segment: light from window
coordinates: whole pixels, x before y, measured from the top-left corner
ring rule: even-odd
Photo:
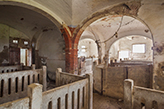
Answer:
[[[119,59],[123,59],[124,61],[125,58],[129,58],[129,51],[119,51]]]
[[[81,48],[87,48],[85,46],[81,46]]]
[[[83,52],[86,52],[86,50],[84,49],[80,50]]]
[[[133,47],[133,53],[145,53],[145,44],[134,44]]]
[[[28,43],[28,41],[24,41],[24,45],[27,45]]]
[[[17,44],[18,42],[18,40],[13,40],[13,43]]]

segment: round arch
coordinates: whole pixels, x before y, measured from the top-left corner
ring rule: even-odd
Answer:
[[[153,53],[152,49],[151,49],[153,45],[152,40],[150,37],[147,37],[143,35],[127,35],[129,36],[124,36],[112,42],[109,48],[108,49],[108,53],[110,58],[112,59],[112,57],[116,57],[114,59],[118,58],[117,59],[117,61],[120,57],[119,58],[119,53],[120,51],[124,51],[128,52],[129,56],[128,58],[130,59],[132,58],[133,60],[133,54],[136,58],[137,55],[137,58],[143,58],[138,60],[144,60],[153,61]],[[145,51],[144,53],[136,54],[132,52],[132,46],[136,44],[137,45],[139,44],[143,45],[144,43],[145,47]],[[128,43],[125,43],[126,42]],[[135,61],[135,58],[134,59]]]
[[[56,25],[56,26],[60,31],[65,40],[66,46],[69,47],[71,46],[72,48],[70,41],[71,43],[70,39],[71,41],[70,37],[67,36],[70,36],[71,32],[70,34],[70,30],[63,20],[59,17],[53,12],[47,8],[42,5],[40,5],[40,4],[33,1],[27,1],[29,2],[22,0],[24,1],[17,0],[13,0],[15,1],[0,1],[0,5],[5,5],[3,6],[7,5],[12,6],[16,6],[28,9],[40,14],[48,19],[53,23]],[[39,32],[36,32],[34,36],[40,35],[40,32],[42,31],[37,31]],[[36,43],[37,43],[37,42],[34,37],[31,40]]]
[[[108,48],[106,51],[106,53],[108,53],[110,49],[110,48],[114,43],[120,39],[130,36],[134,35],[135,36],[141,36],[151,39],[153,43],[153,41],[151,37],[140,34],[128,34],[126,35],[122,35],[124,36],[119,37],[111,42],[111,43],[106,46],[106,48]]]
[[[83,56],[88,57],[92,57],[97,58],[98,56],[98,48],[96,42],[95,44],[95,40],[88,38],[83,38],[85,39],[81,39],[78,45],[78,50],[79,54],[78,52],[78,57]]]
[[[150,28],[149,27],[141,18],[137,17],[137,15],[138,11],[141,6],[141,3],[140,2],[132,1],[130,2],[128,2],[115,5],[115,6],[104,9],[97,12],[96,12],[90,16],[83,20],[81,24],[77,26],[73,34],[74,36],[73,35],[74,40],[73,41],[74,43],[73,48],[77,48],[77,43],[78,43],[81,36],[84,31],[90,24],[99,19],[106,16],[111,15],[118,15],[129,16],[134,18],[138,20],[144,24],[145,26],[149,28],[153,42],[153,46],[154,45],[154,41],[152,33]]]
[[[16,0],[14,1],[0,1],[0,5],[8,5],[17,6],[29,9],[36,12],[41,14],[50,20],[60,29],[61,29],[61,28],[66,26],[63,20],[60,18],[54,13],[50,10],[43,6],[34,2],[35,1],[26,2],[28,1],[21,1],[20,3],[20,0]]]

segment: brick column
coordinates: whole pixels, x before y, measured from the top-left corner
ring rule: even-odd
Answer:
[[[72,34],[75,28],[70,28],[72,27],[64,28],[63,26],[63,29],[61,29],[62,34],[65,40],[65,66],[66,70],[65,68],[66,72],[68,72],[74,74],[78,74],[78,59],[77,50],[78,52],[77,46],[75,49],[74,45],[77,45],[78,42],[74,42],[74,37],[73,39]]]
[[[71,67],[70,63],[71,64],[70,60],[71,60],[70,56],[71,58],[71,51],[70,51],[72,48],[72,42],[70,34],[68,29],[70,28],[68,28],[62,27],[64,28],[59,30],[62,32],[62,36],[64,37],[65,41],[65,68],[66,72],[70,72]]]
[[[67,48],[65,50],[65,68],[66,72],[70,72],[69,71],[71,65],[70,64],[70,59],[71,55],[70,50],[71,49]]]
[[[77,55],[78,49],[71,49],[70,53],[71,51],[70,62],[70,73],[74,74],[78,74],[78,53]]]

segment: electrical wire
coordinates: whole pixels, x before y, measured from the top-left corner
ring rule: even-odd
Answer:
[[[95,36],[96,41],[94,42],[99,43],[105,43],[115,36],[117,37],[118,33],[118,32],[120,29],[122,25],[124,15],[123,17],[122,15],[121,19],[120,24],[118,28],[114,34],[106,40],[102,42],[98,42],[101,40],[99,39],[98,41],[96,37]],[[96,36],[96,35],[91,27],[89,26],[93,35]]]
[[[117,37],[118,33],[118,32],[120,29],[122,25],[123,20],[123,16],[122,15],[120,25],[119,26],[115,33],[110,37],[106,40],[102,42],[99,43],[104,43],[108,41],[115,36]]]

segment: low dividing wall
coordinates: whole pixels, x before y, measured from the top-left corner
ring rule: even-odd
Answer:
[[[0,105],[0,109],[92,109],[93,95],[93,89],[92,91],[93,85],[93,78],[92,74],[87,74],[84,78],[68,84],[43,92],[42,91],[42,85],[35,83],[28,86],[28,97],[18,100]],[[17,106],[15,105],[16,103],[17,105]]]
[[[75,75],[68,73],[62,72],[62,69],[60,68],[59,67],[56,71],[56,86],[60,88],[62,90],[58,91],[58,95],[60,95],[61,96],[57,96],[58,100],[58,103],[62,103],[65,107],[67,109],[67,107],[75,109],[92,109],[92,102],[93,94],[92,96],[93,90],[93,75],[91,74],[87,74],[83,76]],[[54,106],[55,109],[57,105],[56,103],[56,106]],[[65,100],[66,102],[62,101]],[[60,85],[62,87],[59,87]],[[55,89],[56,91],[57,89],[57,88]],[[50,101],[49,103],[51,103]],[[63,109],[62,107],[61,109]]]
[[[31,84],[32,83],[38,83],[43,84],[43,90],[46,90],[46,67],[44,66],[43,65],[42,69],[34,69],[33,67],[33,70],[29,70],[13,72],[5,73],[0,74],[0,104],[10,101],[12,101],[27,96],[27,86]]]
[[[99,65],[94,67],[93,75],[94,79],[94,89],[103,95],[104,95],[120,99],[123,99],[124,93],[124,80],[127,79],[133,79],[135,81],[135,85],[143,87],[151,88],[152,84],[152,65],[139,65],[127,66],[113,67],[109,67],[105,68],[103,65]]]
[[[63,73],[61,68],[58,68],[56,71],[56,87],[68,84],[69,83],[76,82],[76,81],[84,79],[86,77],[81,76],[68,73],[64,72]]]
[[[16,65],[12,66],[0,66],[0,74],[3,73],[9,72],[13,72],[22,70],[22,65]]]
[[[5,103],[1,105],[0,104],[0,109],[29,109],[29,98],[27,97],[25,98],[19,99],[11,102]]]
[[[2,73],[15,72],[16,71],[29,70],[33,69],[35,66],[35,64],[33,64],[32,67],[30,66],[17,65],[9,66],[0,66],[0,75]]]
[[[142,109],[143,107],[147,109],[164,109],[164,101],[163,103],[164,97],[164,91],[161,91],[153,89],[145,88],[137,86],[134,86],[134,84],[133,80],[129,79],[126,79],[124,82],[124,108],[127,109]]]

